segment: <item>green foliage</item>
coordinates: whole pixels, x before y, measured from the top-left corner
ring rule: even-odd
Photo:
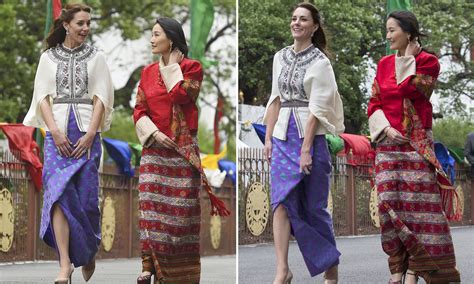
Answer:
[[[344,105],[346,132],[359,133],[365,129],[367,124],[366,107],[371,91],[367,79],[369,72],[385,53],[385,38],[386,0],[368,1],[333,1],[318,0],[313,1],[324,19],[323,27],[329,40],[329,47],[333,55],[332,62],[338,86]],[[289,25],[293,6],[299,1],[246,0],[239,3],[239,88],[244,94],[244,103],[258,105],[265,104],[270,94],[273,56],[278,50],[292,43]],[[472,62],[466,57],[473,41],[473,4],[463,0],[457,1],[421,1],[413,0],[413,11],[418,18],[421,29],[431,36],[423,40],[423,45],[432,48],[443,57],[456,58],[457,68],[444,69],[439,84],[439,92],[443,98],[450,98],[450,104],[445,106],[447,114],[462,113],[464,107],[461,102],[461,96],[472,98],[473,78]]]
[[[474,41],[474,2],[462,0],[456,1],[420,1],[414,0],[413,11],[417,16],[422,30],[429,36],[424,42],[439,56],[440,60],[450,61],[450,63],[446,68],[441,70],[441,73],[438,79],[437,90],[441,97],[446,99],[446,103],[441,106],[441,111],[446,115],[467,116],[466,108],[465,104],[461,101],[461,98],[474,100],[474,66],[470,56],[468,56],[472,50],[472,44]]]
[[[31,102],[35,74],[42,47],[46,8],[46,0],[36,1],[25,1],[12,0],[0,2],[0,65],[0,122],[21,122],[25,115]],[[139,38],[154,25],[156,17],[161,16],[172,17],[185,24],[190,21],[188,5],[190,0],[139,0],[135,1],[121,0],[91,0],[87,1],[62,1],[64,5],[68,2],[83,2],[93,7],[90,39],[92,43],[98,39],[98,35],[112,30],[119,31],[124,42]],[[227,120],[222,126],[229,138],[235,135],[235,114],[233,103],[236,95],[230,91],[221,90],[223,83],[230,80],[236,59],[235,50],[229,48],[224,44],[224,48],[205,55],[220,62],[218,66],[207,69],[201,93],[200,100],[206,100],[207,96],[222,96],[225,100],[225,116]],[[132,91],[139,79],[141,67],[131,74],[126,87],[115,91],[115,111],[111,130],[103,134],[108,137],[131,142],[138,142],[131,118],[131,111],[128,104]],[[212,29],[209,38],[209,42],[205,49],[209,50],[215,40],[223,36],[235,37],[235,0],[214,0],[216,12],[227,21],[226,27],[220,30]]]
[[[41,36],[42,29],[37,26],[44,27],[44,19],[39,20],[38,18],[43,18],[38,11],[43,5],[34,2],[27,5],[22,1],[6,1],[6,3],[0,4],[0,46],[0,110],[0,122],[14,122],[21,121],[29,106],[33,90],[33,84],[40,48],[38,41]]]
[[[474,123],[468,119],[448,117],[448,118],[441,119],[435,120],[433,127],[433,131],[434,139],[443,143],[445,146],[450,147],[464,148],[465,141],[467,136],[470,132],[474,132]]]

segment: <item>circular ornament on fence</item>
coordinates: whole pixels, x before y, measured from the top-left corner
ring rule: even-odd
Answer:
[[[370,192],[369,211],[369,212],[373,225],[378,228],[380,227],[380,220],[378,212],[378,201],[377,190],[376,186],[373,186]]]
[[[462,185],[458,185],[456,189],[457,194],[458,194],[460,210],[461,210],[461,216],[463,216],[464,212],[464,197],[463,190],[461,186]]]
[[[270,210],[268,193],[260,182],[254,182],[250,187],[248,191],[246,203],[246,219],[247,227],[253,236],[257,236],[261,235],[264,231],[266,227],[268,220]]]
[[[6,188],[0,189],[0,251],[4,252],[8,252],[12,246],[14,233],[14,210],[12,196],[11,192]]]
[[[210,233],[211,243],[212,247],[216,250],[219,248],[221,240],[221,231],[222,225],[220,216],[211,216],[210,221]]]
[[[328,209],[331,216],[333,216],[333,202],[332,193],[330,189],[328,197]]]
[[[112,248],[114,240],[115,232],[115,211],[112,198],[109,196],[107,196],[104,201],[101,230],[102,232],[102,244],[105,252],[109,252]]]

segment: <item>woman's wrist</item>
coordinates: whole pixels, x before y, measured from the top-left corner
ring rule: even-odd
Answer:
[[[301,150],[301,154],[309,154],[310,153],[310,149],[308,148],[302,148]]]

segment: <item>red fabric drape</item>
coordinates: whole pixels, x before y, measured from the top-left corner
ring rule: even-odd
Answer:
[[[54,20],[58,18],[59,18],[60,14],[61,14],[62,6],[61,0],[53,0],[53,4],[52,2],[53,8],[53,16]]]
[[[347,156],[347,162],[352,165],[355,166],[362,164],[373,164],[375,156],[375,151],[371,148],[369,140],[366,136],[358,135],[344,133],[339,136],[344,140],[345,148],[345,153]]]
[[[3,125],[0,125],[0,127],[6,136],[9,142],[9,147],[15,157],[21,161],[25,162],[27,170],[31,177],[37,191],[40,191],[42,187],[42,170],[43,166],[39,156],[40,152],[39,146],[33,138],[33,133],[35,128],[22,125],[23,124],[7,124]]]

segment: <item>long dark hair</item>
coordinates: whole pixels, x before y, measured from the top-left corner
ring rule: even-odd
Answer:
[[[161,17],[156,20],[156,24],[159,24],[164,31],[168,39],[172,40],[172,45],[171,49],[178,48],[181,52],[186,58],[188,55],[188,48],[183,30],[181,24],[177,21],[171,18]]]
[[[64,42],[66,35],[66,31],[63,25],[63,22],[70,23],[76,13],[83,11],[91,14],[91,8],[85,4],[77,3],[74,4],[67,4],[61,12],[60,16],[55,20],[53,25],[45,41],[46,42],[46,46],[45,50],[55,47],[59,44]]]
[[[426,37],[427,35],[421,32],[418,21],[416,17],[412,12],[403,10],[401,11],[396,11],[392,12],[388,15],[387,19],[392,18],[396,20],[402,30],[410,35],[409,39],[410,41],[416,38],[418,42],[424,51],[435,55],[435,53],[424,48],[421,42],[421,37]]]
[[[313,20],[315,24],[318,24],[318,28],[314,33],[311,39],[312,42],[314,46],[321,50],[325,55],[329,57],[330,53],[327,47],[327,41],[323,27],[323,21],[321,16],[318,10],[313,4],[307,2],[304,2],[297,4],[293,10],[293,12],[298,8],[303,8],[309,10],[312,16]]]

